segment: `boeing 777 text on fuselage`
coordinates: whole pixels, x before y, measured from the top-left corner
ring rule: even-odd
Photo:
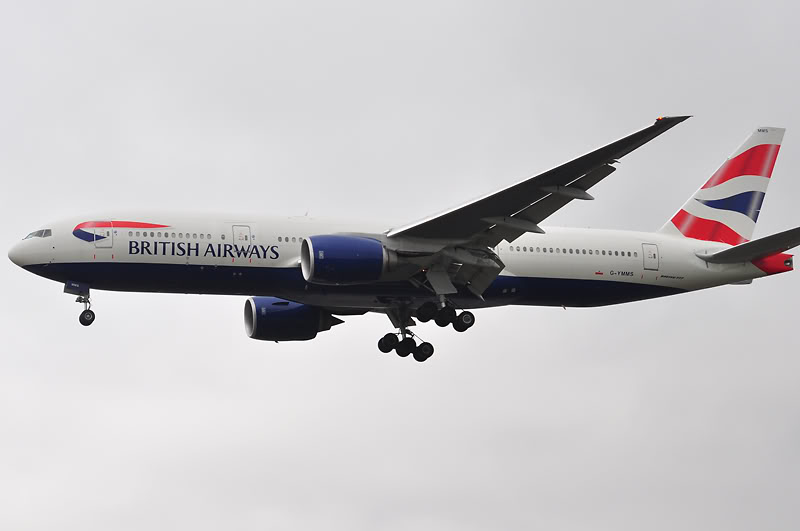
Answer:
[[[653,125],[537,176],[435,216],[397,228],[299,218],[180,216],[167,213],[93,216],[44,225],[13,246],[8,258],[33,273],[59,282],[85,306],[79,322],[88,326],[96,319],[89,300],[90,289],[143,292],[248,295],[244,310],[245,330],[252,339],[279,341],[308,340],[342,322],[339,317],[375,312],[387,314],[397,332],[385,334],[378,342],[379,350],[426,361],[435,351],[429,342],[418,343],[408,327],[430,321],[464,332],[476,322],[472,309],[511,305],[569,306],[601,306],[653,298],[728,284],[740,284],[793,269],[792,256],[783,252],[800,244],[800,227],[751,241],[785,129],[760,126],[662,228],[653,233],[589,229],[541,228],[539,223],[574,200],[591,200],[588,190],[614,172],[620,159],[689,117],[660,117]]]

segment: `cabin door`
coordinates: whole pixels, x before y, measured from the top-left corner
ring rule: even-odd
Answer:
[[[251,243],[251,238],[250,227],[247,225],[233,225],[232,229],[233,231],[233,243],[241,247],[248,247]]]
[[[645,270],[655,271],[659,271],[659,257],[658,248],[656,244],[642,244],[644,267]]]
[[[110,222],[97,222],[97,226],[94,227],[94,243],[96,248],[111,248],[113,245],[113,224]]]

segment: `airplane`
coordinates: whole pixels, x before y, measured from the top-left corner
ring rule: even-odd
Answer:
[[[379,338],[378,350],[423,362],[435,353],[429,342],[418,342],[410,327],[431,321],[463,333],[476,323],[472,310],[509,305],[595,307],[649,299],[730,284],[749,284],[754,279],[793,270],[793,256],[784,252],[800,244],[800,227],[751,241],[785,129],[759,126],[685,204],[656,232],[540,227],[540,223],[570,202],[594,199],[587,191],[614,172],[623,157],[690,117],[659,117],[652,125],[550,170],[463,205],[404,226],[388,228],[377,223],[346,223],[302,217],[291,218],[183,216],[167,213],[109,213],[46,224],[15,244],[8,253],[10,261],[35,274],[58,282],[84,306],[78,321],[86,327],[95,321],[89,290],[245,295],[244,316],[246,334],[253,339],[279,342],[309,340],[345,321],[340,318],[374,312],[387,314],[395,330]]]

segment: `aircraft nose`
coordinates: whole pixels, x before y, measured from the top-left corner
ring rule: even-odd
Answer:
[[[24,265],[24,254],[22,248],[22,243],[18,242],[9,250],[8,255],[9,259],[15,264],[21,267],[25,266]]]

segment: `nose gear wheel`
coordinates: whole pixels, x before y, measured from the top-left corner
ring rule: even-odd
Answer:
[[[91,309],[91,304],[89,296],[77,296],[76,302],[84,304],[84,310],[80,313],[79,318],[80,324],[84,326],[88,326],[92,324],[95,320],[95,313]]]

